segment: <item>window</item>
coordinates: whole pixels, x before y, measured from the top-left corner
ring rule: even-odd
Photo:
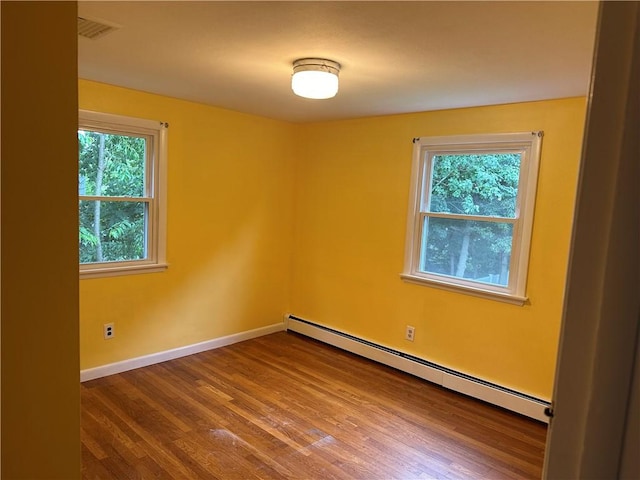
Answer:
[[[80,111],[78,136],[79,154],[79,241],[80,273],[82,278],[160,271],[166,268],[165,254],[166,194],[166,123],[88,111]]]
[[[543,132],[439,137],[426,137],[414,139],[414,156],[407,233],[404,280],[472,294],[522,305],[527,300],[525,292],[540,146]]]

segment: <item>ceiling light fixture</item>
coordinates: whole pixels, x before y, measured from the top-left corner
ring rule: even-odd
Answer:
[[[294,61],[293,66],[293,72],[291,84],[293,92],[297,95],[302,97],[314,99],[325,99],[334,97],[338,91],[339,82],[338,77],[340,69],[340,64],[331,60],[316,58],[304,58]]]

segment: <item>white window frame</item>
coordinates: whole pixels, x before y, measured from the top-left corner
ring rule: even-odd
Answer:
[[[143,136],[148,139],[146,161],[145,197],[135,197],[135,201],[145,201],[148,205],[148,213],[145,228],[147,246],[146,259],[112,262],[88,263],[79,265],[80,278],[94,278],[165,271],[168,266],[166,259],[167,152],[167,123],[163,122],[99,112],[79,110],[79,129],[102,132],[112,134]],[[93,195],[79,195],[79,200],[112,200],[118,197],[105,197]]]
[[[405,281],[473,295],[523,306],[527,302],[526,287],[536,191],[543,131],[532,132],[431,137],[414,138],[413,158],[409,206],[408,213],[404,270],[400,277]],[[513,235],[508,285],[503,287],[449,276],[420,271],[420,262],[422,251],[422,226],[427,216],[474,220],[491,218],[471,215],[435,214],[427,212],[430,189],[433,156],[451,154],[481,154],[483,153],[519,153],[521,157],[518,191],[514,218],[506,221],[513,224]]]

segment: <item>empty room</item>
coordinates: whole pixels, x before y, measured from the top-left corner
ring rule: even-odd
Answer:
[[[563,478],[613,475],[634,478],[637,404],[636,331],[637,227],[625,225],[637,212],[629,201],[637,168],[627,161],[638,142],[629,132],[637,99],[638,2],[603,7],[599,2],[2,2],[2,478],[165,479],[274,479]]]

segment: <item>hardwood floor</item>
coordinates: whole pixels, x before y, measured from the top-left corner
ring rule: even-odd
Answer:
[[[541,478],[546,425],[443,389],[411,376],[295,334],[282,332],[207,352],[92,381],[82,383],[82,479],[376,479],[477,478]]]

